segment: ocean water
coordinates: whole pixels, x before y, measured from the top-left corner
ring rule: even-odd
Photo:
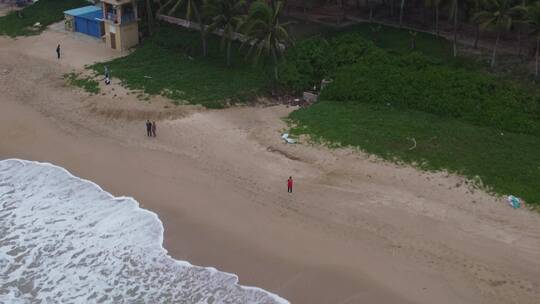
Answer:
[[[210,268],[197,266],[171,258],[163,247],[163,226],[156,214],[140,208],[134,199],[127,197],[114,197],[92,182],[75,177],[63,168],[49,164],[11,159],[0,161],[0,303],[187,303],[289,303],[278,296],[258,288],[239,286],[237,276]]]

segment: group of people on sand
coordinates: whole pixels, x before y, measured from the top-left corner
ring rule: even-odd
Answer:
[[[156,132],[157,126],[156,128],[156,123],[157,122],[148,120],[147,119],[146,124],[147,137],[156,137]],[[288,193],[292,193],[293,191],[293,180],[292,176],[290,176],[287,181],[287,191]]]
[[[150,137],[156,137],[156,131],[157,127],[156,126],[156,122],[154,121],[150,122],[150,120],[147,120],[146,123],[147,136]]]

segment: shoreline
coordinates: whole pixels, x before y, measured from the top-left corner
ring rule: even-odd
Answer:
[[[249,291],[258,291],[266,294],[277,303],[285,304],[289,304],[289,302],[278,295],[267,291],[258,287],[240,285],[238,276],[233,273],[223,272],[213,267],[207,267],[195,265],[192,264],[188,261],[174,259],[172,256],[168,255],[167,251],[164,246],[164,227],[162,222],[159,217],[159,215],[147,209],[141,208],[140,203],[131,197],[123,196],[117,197],[104,190],[97,184],[89,180],[83,179],[74,175],[63,167],[60,167],[50,163],[33,161],[12,158],[0,160],[0,165],[4,162],[16,162],[21,164],[24,166],[35,166],[48,167],[60,171],[71,179],[81,183],[90,185],[99,192],[104,193],[110,199],[115,202],[121,202],[125,205],[125,201],[135,204],[135,209],[131,212],[138,213],[142,213],[147,214],[159,223],[161,237],[157,240],[161,251],[165,253],[170,260],[173,260],[174,263],[185,267],[190,267],[201,268],[210,272],[220,272],[236,279],[235,286],[242,290]]]
[[[159,215],[165,229],[164,246],[173,258],[239,275],[240,284],[260,287],[295,303],[506,303],[517,300],[521,303],[534,303],[540,294],[540,222],[537,214],[524,210],[511,210],[502,200],[458,184],[464,179],[453,175],[423,172],[411,168],[374,160],[362,153],[344,149],[335,151],[307,145],[284,145],[279,138],[280,130],[287,127],[280,119],[294,109],[281,106],[264,108],[245,107],[214,111],[191,107],[164,109],[166,102],[158,97],[150,103],[143,103],[114,83],[102,95],[90,96],[65,85],[61,73],[82,67],[85,62],[69,55],[61,64],[49,59],[44,52],[62,36],[66,51],[92,52],[85,42],[47,30],[42,36],[0,41],[0,90],[6,92],[0,99],[0,120],[10,127],[0,129],[0,158],[18,158],[50,162],[65,168],[77,176],[93,181],[115,196],[131,196],[147,209]],[[144,138],[145,117],[164,118],[158,121],[158,138]],[[295,194],[285,194],[285,179],[291,175],[296,179]],[[100,50],[87,56],[92,60],[113,56]]]

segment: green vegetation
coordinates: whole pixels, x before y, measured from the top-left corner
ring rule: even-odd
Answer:
[[[496,40],[493,48],[493,52],[491,62],[491,67],[495,67],[497,49],[500,38],[502,32],[510,31],[515,25],[515,23],[519,23],[525,20],[527,10],[525,6],[523,6],[524,2],[520,0],[486,0],[483,2],[483,10],[477,13],[474,18],[482,28],[488,28],[493,29],[496,33]]]
[[[271,4],[259,0],[251,4],[246,19],[246,26],[244,30],[247,40],[243,43],[249,47],[248,55],[254,58],[255,63],[261,60],[261,57],[272,58],[274,84],[276,85],[279,79],[278,68],[279,59],[281,58],[285,48],[291,44],[291,39],[286,28],[287,23],[283,24],[280,20],[280,16],[285,3],[284,1],[271,1]]]
[[[167,15],[171,15],[175,14],[182,13],[182,17],[188,20],[192,21],[194,16],[196,22],[202,25],[205,21],[206,13],[202,11],[201,5],[202,7],[203,1],[199,0],[170,0],[164,2],[159,8],[157,12],[159,15],[167,11]],[[199,31],[202,44],[202,54],[205,58],[208,52],[207,41],[207,32],[205,27],[200,27]]]
[[[405,55],[389,53],[376,47],[370,42],[363,39],[357,34],[341,34],[328,41],[319,37],[304,40],[286,54],[286,60],[282,65],[282,84],[297,91],[302,91],[320,83],[323,78],[330,78],[335,80],[322,91],[321,98],[327,100],[377,103],[393,105],[448,117],[453,117],[477,125],[494,127],[500,130],[540,135],[540,97],[531,93],[528,88],[505,81],[499,80],[492,76],[447,64],[443,61],[414,52]]]
[[[238,44],[234,43],[232,53],[233,58],[237,58],[229,69],[226,65],[225,55],[220,50],[220,38],[213,35],[208,39],[208,53],[206,57],[200,56],[200,33],[184,29],[176,26],[161,24],[152,37],[145,40],[141,46],[128,56],[105,63],[92,66],[98,73],[103,73],[104,65],[108,66],[112,76],[121,79],[126,86],[132,89],[142,90],[146,93],[154,95],[162,94],[178,102],[188,102],[194,104],[200,104],[210,108],[220,108],[229,103],[244,102],[266,92],[268,80],[265,69],[260,67],[255,68],[245,62],[242,55],[238,53]]]
[[[97,81],[90,77],[83,77],[85,78],[80,77],[80,74],[72,73],[68,73],[70,74],[65,74],[64,77],[70,85],[72,85],[81,88],[85,91],[91,94],[98,94],[100,91],[99,84]]]
[[[308,108],[298,110],[289,115],[293,124],[292,135],[309,134],[313,140],[329,143],[334,146],[353,146],[391,161],[398,160],[407,163],[416,163],[421,169],[434,170],[448,170],[474,179],[479,176],[483,184],[496,193],[518,195],[531,204],[540,203],[540,188],[538,184],[540,177],[540,138],[536,136],[506,132],[502,133],[496,129],[475,126],[458,120],[390,106],[357,102],[344,102],[322,101]],[[411,149],[414,145],[413,137],[417,144],[415,148]]]
[[[204,5],[204,13],[212,20],[208,26],[207,31],[210,33],[219,29],[223,31],[221,42],[221,47],[222,49],[226,47],[227,53],[227,66],[231,66],[231,53],[234,34],[236,33],[243,24],[244,20],[242,12],[245,6],[245,1],[241,0],[205,0]]]
[[[485,73],[463,68],[458,64],[416,52],[406,51],[395,46],[389,50],[384,50],[365,40],[357,32],[327,37],[313,37],[300,42],[286,54],[286,61],[281,64],[282,85],[300,91],[320,83],[322,78],[333,79],[322,91],[319,102],[308,108],[293,112],[289,117],[294,126],[292,134],[309,134],[312,139],[324,142],[332,146],[354,146],[387,159],[418,164],[421,168],[433,170],[447,169],[472,178],[479,176],[485,185],[496,193],[518,195],[533,203],[540,203],[540,190],[537,186],[540,174],[540,97],[528,88]],[[411,150],[415,140],[419,144]]]
[[[487,75],[459,68],[454,68],[416,53],[403,56],[390,55],[380,51],[360,58],[358,62],[342,69],[337,72],[333,83],[323,90],[321,98],[325,100],[356,101],[384,104],[391,104],[405,108],[459,119],[477,125],[494,127],[501,130],[531,134],[540,136],[540,97],[529,93],[526,88],[499,80]]]
[[[354,146],[389,160],[411,163],[428,170],[447,170],[479,180],[494,193],[518,195],[531,203],[540,203],[540,189],[536,186],[540,176],[540,101],[536,89],[477,69],[488,65],[466,58],[453,56],[452,42],[431,35],[370,24],[357,25],[343,30],[326,30],[319,35],[302,39],[286,51],[277,71],[270,69],[275,66],[280,40],[275,34],[283,26],[274,18],[282,3],[273,1],[269,5],[256,2],[244,23],[257,22],[257,28],[244,28],[261,57],[269,59],[272,65],[252,67],[244,62],[235,42],[228,52],[219,47],[221,38],[213,35],[203,36],[200,31],[191,31],[163,24],[134,53],[106,64],[112,73],[132,89],[140,89],[149,94],[162,94],[175,100],[199,104],[209,107],[221,107],[230,102],[243,101],[268,92],[270,79],[277,79],[283,90],[298,92],[319,86],[323,78],[334,80],[322,90],[321,101],[310,107],[293,112],[290,116],[293,134],[306,134],[331,146]],[[221,27],[238,14],[230,12],[231,6],[241,2],[231,0],[229,5],[215,6],[213,16],[219,16]],[[104,65],[99,63],[92,68],[101,73]],[[234,26],[230,23],[230,30],[243,22],[235,22]],[[252,17],[260,9],[260,18]],[[283,32],[282,41],[289,40]],[[229,10],[229,15],[223,16],[224,10]],[[440,2],[430,4],[436,8]]]
[[[12,12],[7,15],[0,18],[0,35],[7,35],[12,37],[28,35],[33,35],[41,33],[48,25],[62,20],[64,17],[63,11],[87,5],[89,5],[88,1],[80,0],[41,0],[29,6],[18,12]],[[34,24],[39,22],[42,26],[34,28]]]

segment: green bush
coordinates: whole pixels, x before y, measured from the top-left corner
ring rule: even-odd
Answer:
[[[347,34],[341,34],[330,40],[325,39],[321,37],[314,37],[303,40],[286,52],[285,59],[280,66],[280,82],[284,87],[293,91],[297,92],[319,86],[323,78],[332,78],[337,68],[350,65],[356,63],[362,56],[376,51],[375,45],[371,42],[364,39],[358,34],[351,33]]]
[[[25,35],[35,35],[40,33],[50,24],[61,21],[64,17],[63,11],[84,6],[90,4],[84,0],[41,0],[18,12],[12,12],[7,15],[0,18],[0,35],[7,35],[13,37]],[[33,28],[33,25],[38,22],[42,25],[38,28]]]
[[[308,134],[312,140],[318,140],[338,146],[352,146],[359,147],[366,152],[377,155],[391,161],[397,160],[415,164],[425,170],[446,170],[466,176],[474,180],[480,179],[485,186],[497,193],[505,195],[512,194],[524,199],[530,204],[540,204],[540,188],[537,183],[540,178],[540,137],[532,135],[501,132],[495,128],[477,126],[451,118],[442,118],[436,115],[384,105],[359,102],[337,102],[324,100],[309,107],[292,112],[289,118],[295,123],[291,131],[293,135]],[[418,144],[411,150],[413,137]]]
[[[80,77],[80,74],[74,73],[68,73],[70,74],[65,74],[64,77],[70,85],[76,86],[91,94],[96,94],[100,93],[99,83],[97,81],[90,77]]]
[[[364,55],[371,54],[377,50],[376,46],[370,41],[363,39],[359,34],[353,33],[349,33],[343,34],[337,36],[330,41],[332,53],[331,54],[334,58],[335,63],[337,68],[350,65],[355,63],[359,61]]]
[[[332,47],[328,41],[320,37],[305,39],[287,51],[285,60],[280,64],[280,81],[283,86],[297,92],[317,86],[323,78],[333,72],[335,68],[335,62],[332,53]]]
[[[201,42],[199,32],[185,29],[177,26],[160,23],[156,28],[153,36],[144,40],[135,50],[127,56],[115,59],[106,63],[94,64],[90,68],[103,75],[104,65],[108,66],[112,76],[121,79],[124,85],[130,89],[141,90],[150,95],[163,95],[171,99],[178,104],[188,103],[199,104],[209,108],[222,108],[230,104],[246,102],[266,92],[269,83],[264,68],[254,68],[251,64],[246,64],[238,50],[238,44],[233,44],[233,67],[225,66],[224,52],[220,50],[220,37],[213,35],[208,35],[208,56],[202,57],[200,50]]]
[[[527,92],[519,86],[498,80],[488,75],[448,66],[419,54],[411,54],[402,56],[389,54],[379,51],[361,57],[357,63],[341,68],[336,72],[334,80],[321,94],[322,99],[329,100],[363,102],[388,104],[438,115],[457,118],[478,125],[492,126],[509,131],[540,135],[540,98]]]

